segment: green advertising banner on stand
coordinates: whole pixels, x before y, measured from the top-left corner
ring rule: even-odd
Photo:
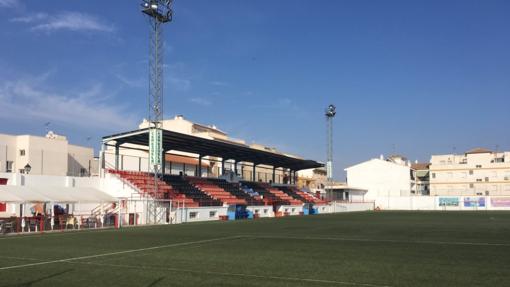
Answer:
[[[149,163],[151,167],[155,166],[156,165],[161,166],[162,162],[162,130],[160,129],[150,129],[149,134]]]

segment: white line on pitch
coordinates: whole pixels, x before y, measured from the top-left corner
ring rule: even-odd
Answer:
[[[343,241],[366,242],[377,242],[396,243],[419,244],[424,244],[447,245],[457,245],[480,246],[505,246],[510,247],[510,243],[497,243],[475,242],[458,242],[436,241],[412,240],[404,240],[382,239],[356,238],[329,237],[309,237],[289,236],[253,235],[247,234],[243,234],[246,236],[258,238],[263,239],[285,239],[308,240],[314,240],[337,241]]]
[[[4,270],[24,268],[24,267],[28,267],[58,263],[74,261],[78,260],[95,258],[102,257],[126,254],[138,252],[161,249],[173,247],[184,246],[203,243],[226,240],[243,238],[245,236],[231,236],[229,237],[225,237],[217,238],[186,242],[163,245],[144,248],[126,250],[99,254],[68,258],[66,259],[62,259],[47,261],[12,266],[0,267],[0,271]]]
[[[68,262],[74,264],[80,264],[110,267],[127,268],[153,270],[184,272],[199,274],[218,275],[224,276],[239,277],[262,279],[289,281],[295,281],[336,285],[358,286],[373,287],[392,287],[389,285],[383,285],[367,283],[350,282],[346,281],[340,281],[320,279],[306,278],[294,277],[263,275],[252,274],[238,273],[218,272],[212,271],[202,271],[196,270],[175,268],[167,267],[145,266],[140,266],[117,264],[109,264],[90,262]]]
[[[32,261],[43,261],[40,259],[26,257],[22,257],[8,256],[7,256],[0,256],[0,258],[9,259],[23,260]]]

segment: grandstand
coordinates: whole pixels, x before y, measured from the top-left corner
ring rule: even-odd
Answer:
[[[276,216],[303,215],[314,213],[314,205],[326,205],[327,202],[296,188],[296,171],[304,169],[322,167],[320,163],[266,150],[256,149],[243,144],[222,139],[211,139],[163,129],[163,150],[194,155],[198,163],[194,175],[190,176],[184,173],[163,173],[162,177],[155,180],[154,175],[141,169],[140,165],[134,167],[139,170],[126,170],[119,164],[120,149],[129,150],[148,151],[149,129],[140,129],[134,131],[103,137],[103,145],[116,148],[113,167],[106,167],[103,153],[102,169],[113,181],[117,178],[128,183],[132,188],[131,193],[124,196],[128,201],[132,198],[139,198],[170,201],[168,217],[159,219],[159,223],[174,222],[178,217],[187,221],[205,220],[251,218],[263,216]],[[220,177],[206,177],[202,171],[202,159],[211,157],[220,158],[222,163]],[[265,183],[259,176],[259,181],[254,181],[258,166],[272,166],[272,179]],[[274,183],[277,169],[287,170],[291,176],[287,183]],[[252,175],[249,179],[243,178],[237,169],[238,163],[252,167]],[[226,160],[234,161],[235,170],[227,171],[224,164]],[[133,212],[130,210],[125,210],[125,215]]]

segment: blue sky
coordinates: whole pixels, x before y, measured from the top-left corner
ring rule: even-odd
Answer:
[[[459,152],[478,146],[510,150],[510,55],[510,1],[432,1],[242,0],[174,0],[174,22],[165,26],[166,47],[165,64],[165,113],[168,117],[179,113],[196,122],[216,125],[234,137],[265,144],[312,159],[325,161],[325,129],[324,108],[331,102],[338,107],[335,123],[335,171],[337,179],[343,179],[341,168],[383,154],[397,153],[406,155],[412,160],[427,161],[432,154]],[[70,142],[97,147],[101,136],[132,129],[147,115],[147,77],[148,30],[147,21],[140,12],[139,1],[72,1],[0,0],[0,132],[16,134],[45,134],[45,122],[50,122],[50,130],[69,136]]]

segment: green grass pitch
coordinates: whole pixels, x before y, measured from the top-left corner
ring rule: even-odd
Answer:
[[[128,228],[116,230],[89,231],[6,237],[0,239],[0,286],[369,286],[510,286],[510,212],[359,212],[311,216],[224,222],[208,222],[177,225]]]

